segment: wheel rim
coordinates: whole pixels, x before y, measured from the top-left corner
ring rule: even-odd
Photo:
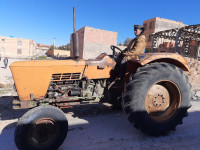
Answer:
[[[181,96],[180,91],[178,87],[174,82],[167,80],[164,80],[157,82],[151,86],[147,92],[147,94],[145,100],[145,108],[151,118],[156,121],[163,121],[167,120],[173,116],[177,111],[180,106],[181,100]]]
[[[58,125],[55,120],[53,120],[49,118],[42,118],[42,119],[35,121],[34,124],[31,125],[28,131],[27,137],[28,141],[31,145],[33,145],[37,147],[45,147],[46,145],[50,145],[55,141],[57,137],[59,132],[59,128]]]

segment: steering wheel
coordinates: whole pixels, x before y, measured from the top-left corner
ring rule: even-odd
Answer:
[[[118,56],[115,49],[118,49],[121,53],[122,55],[123,51],[118,47],[113,45],[110,46],[112,47],[110,47],[113,52],[113,57],[115,60]]]

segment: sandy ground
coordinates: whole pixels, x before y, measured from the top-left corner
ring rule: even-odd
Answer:
[[[106,104],[91,104],[79,106],[69,109],[63,109],[69,122],[69,131],[66,139],[59,149],[60,150],[134,150],[175,150],[200,150],[200,85],[195,84],[194,89],[194,98],[192,101],[192,106],[189,110],[189,116],[183,119],[183,125],[178,125],[176,131],[170,132],[168,136],[158,137],[151,137],[144,134],[133,127],[127,120],[123,112],[121,111],[115,111],[111,109],[110,105]],[[18,119],[28,110],[12,110],[12,95],[16,94],[12,89],[11,83],[13,82],[9,68],[5,69],[1,67],[4,65],[0,62],[0,83],[7,84],[4,88],[0,88],[0,134],[0,150],[15,150],[17,149],[14,142],[14,132]],[[17,60],[9,60],[9,63],[16,61]]]

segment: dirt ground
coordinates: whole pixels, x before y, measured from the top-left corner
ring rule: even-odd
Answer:
[[[170,132],[168,136],[156,137],[150,137],[134,128],[127,120],[123,112],[121,111],[116,111],[112,110],[110,105],[106,103],[104,104],[92,104],[77,106],[70,109],[63,109],[69,122],[69,131],[66,139],[59,149],[60,150],[134,150],[175,150],[200,150],[200,79],[200,62],[192,59],[188,61],[191,71],[188,75],[190,82],[193,86],[193,93],[192,106],[189,110],[189,116],[184,119],[182,125],[177,126],[176,131]],[[0,150],[13,150],[17,149],[14,142],[14,131],[18,120],[27,110],[13,110],[12,107],[13,95],[16,95],[12,88],[13,81],[9,67],[4,70],[2,60],[0,63]],[[9,60],[9,64],[18,60]]]

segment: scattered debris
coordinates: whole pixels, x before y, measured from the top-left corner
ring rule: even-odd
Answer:
[[[195,100],[199,100],[200,98],[200,91],[194,90],[193,93],[192,99]]]
[[[193,58],[186,58],[188,62],[188,65],[191,71],[189,72],[191,73],[187,73],[189,80],[189,81],[193,86],[193,84],[195,85],[200,84],[200,61],[197,60]]]

